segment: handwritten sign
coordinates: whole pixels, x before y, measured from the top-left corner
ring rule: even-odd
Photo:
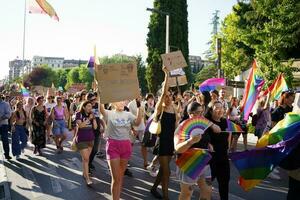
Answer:
[[[137,98],[139,95],[139,85],[137,75],[137,67],[136,63],[124,63],[120,64],[113,64],[97,65],[95,68],[96,81],[97,80],[101,99],[101,103],[108,103],[117,102],[125,100],[129,100]]]
[[[176,70],[174,69],[182,68],[187,66],[187,64],[183,55],[181,51],[177,51],[169,53],[165,54],[162,54],[161,56],[163,63],[163,64],[168,70],[169,71]]]
[[[169,87],[177,87],[177,84],[178,82],[178,86],[186,85],[188,83],[187,80],[186,76],[184,75],[182,76],[175,77],[171,77],[168,79],[168,83]],[[176,80],[177,77],[177,82]]]

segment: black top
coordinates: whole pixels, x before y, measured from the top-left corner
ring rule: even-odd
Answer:
[[[161,132],[159,135],[160,139],[159,140],[159,146],[158,155],[161,156],[172,156],[174,152],[174,136],[176,120],[176,115],[175,113],[171,113],[163,112],[163,114],[161,120]]]
[[[206,130],[203,135],[202,133],[202,135],[201,140],[197,143],[193,144],[190,148],[195,148],[208,149],[208,145],[211,141],[211,139],[209,134]]]
[[[282,120],[283,118],[284,120],[285,113],[292,112],[293,108],[293,107],[286,106],[286,108],[281,107],[283,106],[278,106],[271,114],[271,118],[273,122],[278,122]]]
[[[220,127],[222,132],[220,133],[215,133],[211,127],[206,130],[210,137],[210,143],[211,143],[213,147],[215,152],[214,154],[216,157],[217,158],[226,158],[228,154],[227,152],[229,147],[228,144],[228,142],[229,132],[225,132],[227,127],[227,123],[226,119],[222,118],[221,119],[219,122],[209,118],[208,119]]]

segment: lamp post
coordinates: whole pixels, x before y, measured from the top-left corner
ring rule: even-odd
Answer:
[[[166,39],[165,48],[165,52],[168,53],[170,52],[169,39],[169,13],[167,12],[161,11],[157,9],[152,8],[148,8],[145,10],[152,12],[153,12],[167,16],[166,17]]]

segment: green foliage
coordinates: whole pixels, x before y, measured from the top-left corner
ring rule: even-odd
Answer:
[[[70,87],[72,84],[77,83],[81,83],[79,76],[79,72],[80,68],[79,67],[75,67],[74,69],[73,67],[67,75],[67,83],[66,88]]]
[[[300,58],[300,11],[300,0],[286,0],[282,1],[272,0],[253,0],[249,2],[245,1],[238,2],[233,8],[233,11],[226,17],[222,25],[221,34],[223,44],[222,47],[222,67],[227,77],[231,78],[249,67],[252,60],[256,58],[258,62],[260,73],[264,78],[269,86],[280,72],[284,74],[290,86],[293,79],[291,65],[291,59],[296,58]],[[282,63],[283,60],[290,60],[287,65]]]
[[[217,76],[217,67],[212,65],[210,66],[204,67],[196,76],[196,85],[199,85],[200,84],[204,81],[210,78],[218,77]]]
[[[57,75],[55,71],[51,68],[44,66],[40,67],[38,67],[34,68],[32,72],[24,77],[23,81],[25,86],[41,85],[47,87],[51,87],[52,83],[54,83],[57,79]]]
[[[87,88],[91,88],[92,87],[92,83],[94,79],[94,75],[93,77],[86,66],[80,66],[79,69],[79,80],[83,83],[85,83]]]
[[[165,53],[166,27],[166,19],[165,15],[160,14],[153,12],[150,17],[150,21],[148,26],[149,30],[147,37],[148,55],[147,60],[148,66],[146,70],[146,78],[148,85],[149,90],[153,93],[157,92],[164,78],[162,68],[162,64],[160,56],[161,54]],[[187,1],[185,0],[178,1],[164,0],[154,0],[154,8],[160,11],[166,12],[170,13],[170,26],[169,43],[171,48],[180,49],[182,52],[189,66],[189,61],[188,57],[189,53],[188,40],[188,22]],[[190,66],[183,69],[186,73],[189,82],[192,78]]]
[[[144,96],[148,91],[147,84],[146,78],[145,80],[146,70],[145,63],[143,62],[142,57],[141,55],[138,55],[134,58],[136,58],[137,66],[137,73],[139,82],[140,90],[141,88],[141,92]]]
[[[65,87],[67,83],[67,77],[68,71],[65,69],[58,69],[57,71],[56,69],[57,79],[55,82],[56,85],[65,88]]]

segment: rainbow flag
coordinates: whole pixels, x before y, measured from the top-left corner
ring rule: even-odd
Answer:
[[[232,120],[227,119],[227,127],[226,131],[231,132],[244,132],[240,126],[231,121]]]
[[[30,95],[29,96],[29,91],[25,88],[23,84],[19,84],[20,92],[21,92],[23,97],[29,97]]]
[[[55,20],[59,21],[59,18],[56,12],[52,6],[45,0],[29,0],[28,8],[29,12],[29,13],[36,14],[46,14],[48,15]]]
[[[210,153],[206,150],[202,149],[193,148],[188,150],[179,156],[179,157],[176,161],[176,165],[179,167],[182,172],[188,176],[193,179],[196,179],[201,173],[204,168],[208,163],[210,161],[211,157]]]
[[[177,134],[180,141],[184,141],[190,138],[191,136],[203,134],[206,129],[212,124],[209,120],[203,117],[192,117],[194,118],[190,118],[181,123]]]
[[[269,92],[270,94],[270,101],[277,100],[280,98],[282,92],[288,90],[288,87],[286,82],[284,78],[284,75],[281,73],[268,89],[264,91],[264,92],[263,96],[267,96]]]
[[[201,83],[201,85],[199,87],[199,91],[201,92],[214,90],[218,87],[216,86],[225,86],[226,84],[226,82],[224,78],[212,78],[208,79]]]
[[[267,134],[262,137],[259,141],[256,148],[249,151],[233,153],[230,156],[233,163],[238,170],[240,174],[239,183],[244,190],[249,191],[266,178],[273,169],[300,143],[300,115],[295,113],[288,113],[285,118],[281,121]]]
[[[290,112],[292,113],[287,113],[284,119],[280,121],[266,134],[265,134],[261,137],[257,143],[256,147],[259,148],[265,147],[269,145],[273,145],[279,143],[277,142],[288,140],[295,136],[295,134],[300,128],[300,115],[297,113]]]
[[[243,103],[241,110],[243,112],[244,120],[248,120],[249,116],[261,90],[261,89],[264,84],[264,80],[260,77],[257,74],[257,65],[255,59],[254,61],[251,70],[249,74],[248,79],[243,97],[242,101]]]

